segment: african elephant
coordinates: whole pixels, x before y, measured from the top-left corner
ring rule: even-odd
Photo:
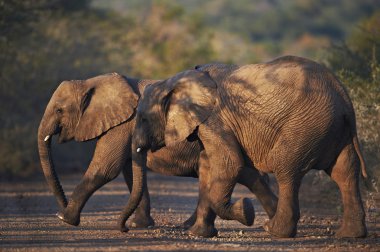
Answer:
[[[137,148],[132,150],[133,156],[137,161],[144,158],[146,150],[175,145],[179,141],[189,138],[199,140],[204,148],[203,162],[206,163],[204,170],[199,172],[200,190],[196,225],[207,226],[213,225],[215,213],[223,219],[233,219],[245,222],[253,218],[253,209],[249,201],[242,199],[234,203],[231,202],[231,194],[242,168],[248,166],[266,173],[273,173],[279,185],[279,196],[276,214],[263,226],[270,234],[280,237],[294,237],[297,232],[297,223],[300,216],[298,193],[302,178],[311,169],[324,170],[339,186],[342,196],[344,207],[343,224],[336,234],[340,237],[366,237],[365,218],[359,188],[360,166],[363,176],[366,176],[365,166],[357,139],[355,115],[352,104],[347,93],[342,85],[330,71],[315,62],[299,57],[285,56],[266,63],[246,65],[238,67],[221,64],[211,64],[199,66],[192,70],[187,70],[159,83],[146,88],[139,102],[136,118],[137,122],[132,141]]]
[[[135,112],[140,94],[146,86],[157,82],[153,80],[142,80],[125,77],[115,73],[98,76],[85,80],[74,80],[61,83],[51,98],[39,126],[38,137],[38,142],[41,165],[50,189],[54,193],[60,207],[60,211],[57,215],[62,220],[72,225],[79,225],[81,212],[86,202],[93,193],[102,186],[117,177],[122,171],[127,184],[132,193],[119,221],[119,229],[126,232],[125,222],[136,207],[140,199],[143,187],[144,191],[141,202],[135,213],[135,217],[132,221],[132,225],[136,227],[146,227],[155,224],[150,214],[150,205],[149,194],[145,183],[144,186],[145,168],[132,170],[131,139],[135,124]],[[91,162],[84,176],[74,190],[68,203],[56,173],[51,155],[51,139],[53,135],[59,135],[58,141],[62,143],[70,140],[85,141],[97,138],[96,148]],[[198,163],[201,147],[197,141],[183,141],[170,148],[164,148],[148,155],[146,164],[152,170],[166,175],[187,176],[198,177]],[[251,171],[247,171],[250,178],[243,177],[239,181],[253,191],[262,203],[269,216],[273,216],[276,209],[277,198],[270,190],[263,176],[259,178],[259,183],[253,183],[258,178]],[[186,227],[193,222],[194,216],[184,223]]]

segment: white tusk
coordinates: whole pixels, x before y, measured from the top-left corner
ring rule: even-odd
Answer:
[[[141,149],[139,146],[136,150],[137,154],[138,153],[142,150]]]
[[[47,135],[44,139],[45,142],[48,141],[51,136],[49,135]]]

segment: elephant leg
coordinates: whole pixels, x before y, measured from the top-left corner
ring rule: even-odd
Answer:
[[[227,220],[236,220],[245,225],[250,226],[253,224],[255,215],[252,203],[248,198],[243,198],[234,203],[231,203],[231,195],[238,179],[238,176],[244,166],[244,162],[240,148],[240,146],[236,140],[235,136],[230,132],[219,132],[205,125],[201,125],[199,129],[200,137],[204,146],[209,161],[210,167],[208,189],[209,194],[208,197],[211,203],[212,210],[220,217]]]
[[[101,187],[107,183],[111,181],[117,176],[118,172],[115,172],[116,176],[109,177],[102,174],[95,174],[97,175],[92,174],[93,170],[100,169],[93,165],[88,170],[80,182],[75,188],[68,203],[67,207],[63,210],[57,213],[57,217],[63,221],[71,225],[77,226],[80,222],[80,215],[83,208],[85,204],[92,194]]]
[[[146,183],[144,187],[144,192],[141,200],[137,208],[134,213],[134,218],[130,220],[130,225],[131,227],[140,228],[144,228],[155,225],[155,223],[150,213],[151,208],[150,205],[150,198],[148,188]],[[123,170],[123,176],[128,187],[130,192],[132,191],[133,182],[132,171],[132,162],[128,160]]]
[[[244,167],[242,171],[239,175],[238,182],[239,183],[247,187],[252,193],[256,195],[257,198],[262,205],[270,219],[275,215],[277,207],[278,198],[272,191],[269,186],[268,181],[267,174],[261,175],[259,171],[252,167]]]
[[[216,215],[212,209],[211,209],[209,197],[207,190],[208,190],[209,174],[209,166],[208,162],[207,157],[204,151],[201,154],[199,162],[199,198],[197,208],[195,212],[190,218],[190,220],[187,220],[187,224],[190,225],[189,229],[189,233],[196,236],[209,237],[213,237],[217,235],[217,231],[214,226]]]
[[[297,224],[300,217],[299,202],[298,197],[299,187],[301,182],[301,178],[290,178],[286,180],[278,180],[279,190],[279,197],[278,201],[277,210],[273,218],[266,222],[263,227],[266,231],[275,236],[284,238],[293,237],[297,234]]]
[[[331,170],[326,171],[337,184],[341,192],[344,210],[343,217],[343,221],[340,228],[336,233],[336,237],[364,237],[367,235],[367,231],[365,223],[365,214],[362,203],[359,187],[359,183],[360,163],[358,157],[352,144],[345,147],[339,155],[335,164]]]
[[[127,134],[123,128],[119,127],[115,127],[102,137],[97,142],[93,158],[86,172],[80,182],[73,191],[68,203],[67,207],[57,214],[58,218],[67,223],[73,225],[79,225],[80,221],[80,214],[86,202],[93,193],[105,184],[116,178],[120,173],[121,169],[125,164],[127,158],[129,137],[123,135]]]
[[[195,211],[192,214],[181,226],[182,228],[187,229],[188,229],[195,224],[197,217],[197,210],[199,206],[200,203],[198,199],[197,209],[196,207]]]

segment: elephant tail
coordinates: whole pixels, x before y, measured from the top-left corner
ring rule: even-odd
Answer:
[[[353,109],[352,105],[351,108],[352,110],[344,116],[345,121],[349,124],[351,137],[352,137],[352,142],[354,146],[355,150],[356,153],[359,158],[362,176],[365,178],[368,178],[368,174],[367,174],[365,161],[362,154],[358,139],[357,134],[356,123],[355,116],[353,117],[348,116],[348,114],[355,114],[353,110]]]
[[[356,153],[359,158],[362,176],[362,177],[367,178],[368,178],[365,161],[362,154],[357,136],[356,119],[355,113],[352,101],[349,97],[347,89],[346,90],[342,84],[340,84],[338,90],[338,94],[339,92],[341,96],[344,101],[345,106],[344,107],[344,112],[343,116],[344,120],[349,126],[349,130],[353,145]]]
[[[359,158],[360,162],[361,169],[362,175],[365,179],[366,178],[368,177],[366,169],[366,165],[360,149],[359,143],[358,140],[356,132],[353,137],[353,142],[355,150]]]

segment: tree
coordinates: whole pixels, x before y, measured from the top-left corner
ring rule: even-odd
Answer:
[[[337,71],[344,71],[348,74],[358,76],[364,79],[370,80],[374,83],[380,80],[380,67],[379,63],[380,57],[380,11],[378,11],[371,16],[371,17],[360,22],[354,32],[349,36],[345,42],[339,45],[333,45],[330,56],[328,58],[328,62],[331,68]]]

